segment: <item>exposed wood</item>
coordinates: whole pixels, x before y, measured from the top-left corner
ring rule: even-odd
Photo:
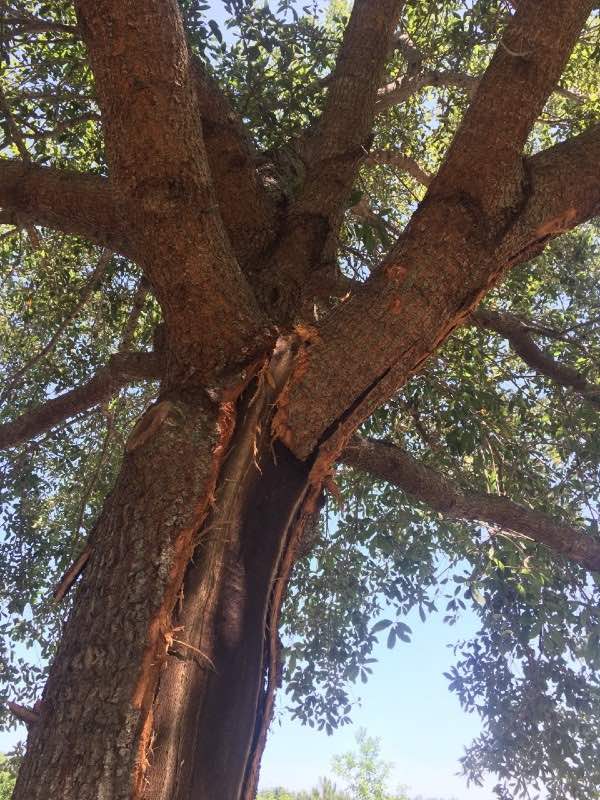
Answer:
[[[416,499],[449,518],[486,523],[504,530],[509,530],[538,542],[558,554],[596,572],[600,571],[600,540],[594,539],[582,530],[562,522],[542,511],[530,509],[504,496],[465,491],[450,481],[437,471],[422,463],[396,444],[387,441],[367,439],[354,435],[341,456],[342,463],[367,472],[374,477],[394,484]]]
[[[226,453],[233,422],[231,406],[216,408],[174,399],[175,407],[169,421],[144,445],[126,458],[117,483],[89,539],[90,559],[78,587],[71,617],[45,687],[39,723],[29,731],[28,758],[19,772],[14,798],[77,800],[96,800],[100,797],[130,799],[138,797],[143,786],[154,695],[171,636],[171,617],[198,530],[209,510],[221,461]]]
[[[55,603],[60,603],[69,591],[77,579],[81,574],[90,558],[91,552],[89,547],[86,547],[64,574],[53,591],[52,596]]]

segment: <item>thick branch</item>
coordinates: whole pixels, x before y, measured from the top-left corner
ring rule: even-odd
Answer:
[[[266,326],[251,289],[235,259],[223,225],[212,182],[202,135],[195,73],[177,0],[76,0],[80,31],[87,46],[103,121],[107,157],[111,178],[136,212],[136,260],[143,268],[163,312],[169,353],[169,382],[189,381],[191,374],[199,384],[232,360],[251,359],[244,346],[264,338]]]
[[[122,387],[130,383],[141,380],[157,379],[161,377],[162,367],[160,359],[151,353],[123,353],[112,355],[107,366],[100,369],[87,383],[48,401],[41,406],[25,413],[13,421],[0,425],[0,450],[18,445],[49,430],[69,418],[110,398]]]
[[[600,408],[600,386],[588,382],[583,374],[568,366],[562,364],[540,348],[536,343],[530,333],[529,327],[512,314],[505,312],[500,313],[492,310],[480,308],[474,312],[472,319],[480,326],[494,331],[507,338],[513,350],[530,366],[538,372],[546,376],[559,385],[574,389],[579,394],[588,402],[597,408]]]
[[[596,124],[581,134],[536,154],[525,161],[525,170],[527,177],[527,192],[526,201],[518,217],[507,232],[500,248],[500,258],[510,265],[516,265],[538,254],[548,241],[600,213],[600,124]]]
[[[273,424],[276,431],[298,457],[305,458],[319,447],[336,454],[354,428],[399,389],[467,316],[510,264],[518,260],[513,248],[519,240],[516,230],[522,216],[532,220],[527,226],[528,236],[541,237],[538,221],[547,209],[541,195],[530,208],[531,185],[553,182],[543,169],[546,160],[540,155],[530,160],[535,176],[527,182],[521,154],[527,135],[558,78],[588,14],[591,2],[573,4],[570,0],[552,0],[541,5],[535,0],[522,0],[507,30],[505,46],[500,46],[479,86],[445,162],[405,232],[382,265],[358,291],[323,322],[317,334],[306,342]],[[520,48],[528,50],[527,58],[510,56]],[[589,194],[595,180],[590,174],[585,183]],[[548,205],[564,203],[559,190],[560,200],[549,199]],[[580,154],[575,161],[585,173]]]
[[[280,322],[288,324],[313,305],[314,299],[333,275],[339,230],[357,172],[370,146],[377,93],[404,0],[355,0],[333,74],[329,81],[325,108],[316,126],[308,131],[298,144],[294,168],[300,187],[287,213],[286,225],[271,258],[260,275],[259,293],[263,303]]]
[[[298,200],[298,208],[328,217],[339,210],[349,196],[358,167],[369,148],[374,118],[378,87],[381,82],[386,62],[391,52],[395,30],[403,7],[403,0],[355,0],[333,75],[329,83],[326,104],[316,130],[303,144],[307,170],[303,189]]]
[[[541,4],[536,0],[524,0],[519,4],[485,73],[478,85],[474,96],[435,181],[435,188],[439,193],[462,191],[479,204],[484,212],[498,208],[500,192],[507,212],[519,207],[525,182],[521,161],[522,151],[534,123],[559,80],[566,63],[593,6],[592,0],[550,0]]]
[[[434,510],[450,518],[487,523],[491,525],[523,535],[580,564],[592,571],[600,571],[600,541],[594,540],[578,529],[560,522],[544,512],[529,509],[503,496],[463,491],[435,470],[421,463],[400,447],[389,442],[368,440],[355,435],[341,457],[342,463],[368,472],[375,477],[392,483],[416,499],[425,503]]]
[[[127,214],[117,200],[107,180],[98,176],[34,165],[15,160],[0,159],[0,205],[6,214],[11,214],[13,224],[21,225],[25,222],[40,225],[85,238],[92,242],[127,255],[130,251],[129,235],[124,224]]]
[[[175,0],[148,3],[141,0],[79,0],[75,3],[81,34],[88,49],[103,121],[107,153],[112,178],[139,197],[153,193],[155,197],[144,197],[147,203],[167,202],[187,190],[194,191],[196,183],[206,183],[206,167],[198,150],[197,115],[189,112],[197,109],[191,63],[181,16]],[[160,196],[164,183],[171,181],[171,198]]]

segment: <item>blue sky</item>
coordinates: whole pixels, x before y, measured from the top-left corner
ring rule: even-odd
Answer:
[[[492,780],[484,787],[467,787],[465,778],[456,775],[463,749],[481,729],[479,718],[463,712],[455,695],[449,692],[443,673],[455,660],[449,644],[474,634],[477,629],[477,618],[468,612],[456,626],[450,628],[442,622],[442,614],[434,614],[423,624],[416,613],[406,618],[414,633],[411,644],[398,643],[391,652],[385,645],[385,637],[374,655],[380,659],[368,684],[357,684],[355,699],[361,697],[361,706],[352,711],[353,724],[330,735],[303,726],[282,711],[272,727],[261,770],[261,788],[283,785],[291,789],[307,789],[316,783],[319,776],[330,775],[331,756],[356,748],[354,738],[358,727],[365,727],[370,735],[381,738],[382,758],[394,764],[389,788],[395,789],[399,784],[408,785],[410,794],[461,800],[490,800]],[[285,697],[280,695],[280,708],[285,704]]]

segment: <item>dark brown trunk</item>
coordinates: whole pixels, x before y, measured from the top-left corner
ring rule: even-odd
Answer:
[[[287,578],[282,560],[297,535],[307,483],[307,468],[280,445],[271,450],[267,441],[259,463],[245,463],[240,483],[234,476],[241,465],[225,471],[214,511],[207,523],[206,539],[201,542],[185,580],[182,607],[175,621],[178,641],[174,643],[160,680],[155,712],[153,745],[144,800],[235,800],[254,796],[256,775],[254,751],[262,745],[261,729],[269,720],[270,691],[274,684],[272,648],[277,652],[277,630],[272,630],[269,621],[278,615],[282,594],[274,590]]]

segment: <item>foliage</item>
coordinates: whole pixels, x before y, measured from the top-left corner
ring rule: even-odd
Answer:
[[[10,800],[15,783],[17,767],[15,760],[3,754],[0,754],[0,800]]]
[[[334,758],[333,768],[334,772],[343,779],[348,786],[349,794],[352,800],[408,800],[407,795],[391,795],[387,790],[386,785],[391,766],[381,760],[379,740],[369,737],[364,729],[360,729],[356,736],[358,748],[357,753],[349,752]]]
[[[446,677],[467,711],[480,713],[485,729],[462,759],[466,775],[478,782],[488,770],[498,776],[498,798],[545,786],[550,799],[595,800],[600,782],[600,670],[600,585],[596,576],[511,532],[443,519],[393,486],[340,467],[341,509],[328,503],[310,553],[296,568],[282,625],[286,644],[285,689],[289,706],[301,721],[328,731],[350,722],[356,682],[366,682],[374,670],[373,645],[383,635],[389,647],[407,645],[412,633],[402,618],[415,607],[423,619],[440,612],[450,626],[468,607],[482,622],[477,639],[456,644],[456,665]],[[574,392],[533,371],[498,335],[469,324],[459,331],[403,392],[373,416],[362,432],[397,442],[463,488],[507,495],[527,506],[543,509],[597,537],[600,454],[596,409]],[[69,604],[56,609],[49,600],[51,589],[81,547],[115,475],[129,429],[156,390],[152,384],[127,388],[109,403],[1,456],[0,659],[1,697],[34,702]],[[129,349],[149,350],[159,311],[149,295],[136,313],[140,277],[136,266],[115,256],[84,304],[80,302],[102,254],[81,240],[50,232],[0,226],[0,368],[8,380],[1,399],[0,422],[89,378],[121,346],[130,319]],[[226,0],[223,23],[203,0],[180,0],[192,47],[210,66],[246,122],[262,159],[293,159],[295,136],[319,113],[348,10],[341,0],[325,8],[282,0],[275,6],[249,0]],[[105,167],[98,111],[81,41],[62,29],[29,30],[0,21],[0,88],[32,160],[101,173]],[[600,380],[600,239],[592,222],[555,242],[542,256],[512,272],[486,303],[525,320],[546,352],[596,383]],[[422,56],[417,68],[479,76],[489,59],[508,14],[505,0],[414,0],[408,3],[402,30]],[[366,163],[356,187],[343,228],[342,269],[362,281],[404,225],[426,190],[414,176],[386,164]],[[431,175],[438,167],[469,99],[463,86],[430,84],[379,115],[372,150],[393,149],[412,158]],[[562,84],[570,93],[554,92],[530,138],[532,152],[583,129],[599,115],[600,99],[597,77],[600,50],[597,12],[567,66]],[[66,26],[75,24],[71,2],[21,0],[10,8]],[[22,157],[8,118],[3,118],[0,156]],[[389,64],[389,78],[402,78],[413,69],[399,46]],[[365,220],[355,208],[365,200],[376,216]]]
[[[357,749],[334,757],[333,762],[333,771],[347,786],[346,791],[338,791],[334,783],[325,777],[321,779],[318,786],[308,792],[291,793],[281,788],[266,790],[258,794],[257,800],[410,800],[405,793],[390,794],[386,787],[391,765],[380,759],[380,744],[378,739],[368,736],[364,729],[360,729],[356,734]],[[423,800],[421,797],[414,800]]]

